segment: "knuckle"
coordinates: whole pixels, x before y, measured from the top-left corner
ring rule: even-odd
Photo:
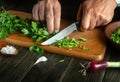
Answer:
[[[85,10],[88,14],[89,13],[93,11],[93,8],[89,7],[86,7]]]
[[[85,4],[82,4],[84,10],[88,12],[90,12],[93,8],[87,5],[87,3],[83,3]]]
[[[110,22],[112,19],[111,17],[104,17],[102,18],[104,23],[106,24]]]
[[[52,5],[50,3],[46,3],[46,8],[48,8]]]
[[[104,19],[103,23],[104,21],[104,25],[108,24],[111,20],[112,19]]]
[[[49,14],[46,15],[46,19],[54,18],[53,17],[53,15],[49,13]]]
[[[57,3],[55,4],[57,8],[60,8],[61,6],[59,2],[55,2]]]
[[[108,24],[112,19],[113,18],[108,16],[102,15],[99,16],[99,17],[102,22],[103,20],[103,24]]]
[[[38,4],[37,4],[33,6],[33,9],[36,9],[38,6]]]

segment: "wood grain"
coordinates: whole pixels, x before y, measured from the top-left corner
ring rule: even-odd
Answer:
[[[63,55],[74,57],[90,60],[97,61],[101,61],[104,57],[104,56],[106,49],[106,40],[104,32],[99,29],[95,29],[91,31],[88,31],[84,32],[76,31],[70,34],[70,37],[73,38],[80,39],[78,38],[83,37],[87,39],[87,42],[81,43],[81,45],[83,45],[89,48],[91,50],[85,51],[83,50],[78,48],[74,48],[71,50],[70,50],[63,48],[59,48],[55,46],[39,46],[41,47],[46,51],[58,54]],[[5,39],[5,41],[10,43],[13,44],[21,46],[28,47],[32,45],[34,45],[34,43],[33,43],[31,38],[23,36],[20,36],[18,32],[17,32],[15,33],[14,33],[10,35],[9,36],[9,37]],[[9,12],[15,15],[17,15],[21,17],[22,19],[28,17],[28,18],[32,18],[32,15],[28,13],[22,12],[11,10]],[[62,29],[69,25],[72,22],[69,20],[62,20],[61,23],[61,29]],[[41,40],[40,44],[42,42]]]

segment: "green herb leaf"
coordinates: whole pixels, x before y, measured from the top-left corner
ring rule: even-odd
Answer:
[[[31,46],[30,45],[29,50],[32,52],[37,52],[39,54],[44,53],[44,50],[41,48],[35,45]]]
[[[120,26],[116,31],[112,33],[111,38],[112,41],[118,44],[120,44]]]

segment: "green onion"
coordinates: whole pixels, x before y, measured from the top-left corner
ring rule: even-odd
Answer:
[[[58,47],[62,47],[67,48],[70,50],[73,50],[70,48],[79,48],[84,50],[87,51],[90,49],[82,45],[78,45],[80,44],[80,41],[74,38],[70,39],[69,37],[66,37],[52,44],[53,45]],[[84,40],[85,40],[85,39],[84,38]]]
[[[80,42],[86,42],[87,40],[88,39],[82,37],[78,40],[80,40]]]
[[[53,45],[59,47],[70,48],[77,47],[79,43],[79,41],[73,38],[71,39],[68,38],[70,37],[66,37],[52,44]]]
[[[86,51],[88,51],[90,49],[82,45],[81,45],[77,47],[80,48]]]
[[[90,62],[89,65],[88,65],[91,71],[96,71],[104,68],[113,67],[120,67],[120,62],[110,62],[104,61],[102,62]]]
[[[64,60],[60,60],[59,62],[64,62]]]

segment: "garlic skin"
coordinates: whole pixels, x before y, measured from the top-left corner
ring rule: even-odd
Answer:
[[[46,62],[48,60],[45,56],[41,56],[41,57],[37,59],[37,61],[33,64],[35,65],[39,63],[40,62]]]
[[[12,46],[8,45],[7,45],[1,49],[1,52],[5,54],[15,54],[16,52],[16,48]]]

